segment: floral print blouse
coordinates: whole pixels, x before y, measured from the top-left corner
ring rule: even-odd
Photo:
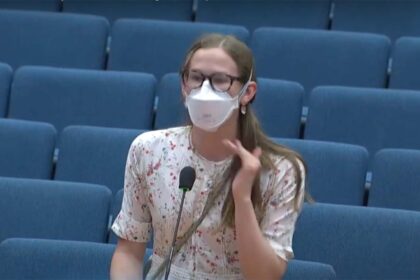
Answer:
[[[197,153],[192,146],[190,138],[191,126],[146,132],[140,135],[134,140],[130,148],[126,164],[124,194],[122,208],[112,227],[113,231],[121,238],[136,242],[146,242],[154,235],[152,266],[148,275],[153,275],[168,253],[170,249],[182,195],[178,185],[180,172],[183,167],[190,166],[196,170],[196,180],[191,191],[186,193],[177,237],[182,236],[194,221],[200,217],[205,204],[208,193],[232,162],[232,157],[219,162],[209,161]],[[235,230],[230,228],[220,227],[222,206],[228,190],[228,184],[204,220],[189,240],[173,258],[169,279],[242,279]],[[262,171],[260,186],[265,207],[265,215],[260,225],[263,234],[277,255],[284,260],[293,257],[292,240],[295,223],[299,213],[294,206],[296,183],[294,178],[295,170],[289,160],[279,156],[273,157],[276,169]],[[302,183],[298,205],[302,204],[304,187]]]

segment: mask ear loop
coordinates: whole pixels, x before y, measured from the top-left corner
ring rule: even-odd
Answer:
[[[251,81],[253,70],[253,68],[251,68],[250,75],[248,80],[245,84],[241,90],[241,91],[238,96],[238,101],[240,104],[240,101],[241,97],[245,94],[246,90],[247,89],[249,84]],[[242,115],[245,115],[247,110],[246,105],[244,105],[238,104],[240,105],[240,111]]]

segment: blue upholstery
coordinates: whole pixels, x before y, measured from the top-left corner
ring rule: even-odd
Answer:
[[[56,130],[51,124],[7,119],[0,119],[0,176],[15,177],[21,177],[43,179],[50,179],[52,175],[53,163],[53,155],[56,142]]]
[[[392,69],[390,77],[389,86],[390,88],[411,89],[420,90],[420,79],[418,78],[418,74],[420,71],[420,38],[408,37],[402,37],[396,41],[393,52],[392,61]]]
[[[2,63],[0,63],[0,118],[5,117],[7,112],[9,95],[10,90],[10,86],[12,78],[12,72],[13,72],[10,66],[6,64]]]
[[[142,129],[150,129],[152,124],[155,79],[151,74],[87,70],[63,69],[44,67],[33,67],[27,66],[16,70],[11,92],[9,117],[14,118],[44,121],[52,123],[59,132],[68,125],[86,125],[127,128]]]
[[[313,205],[305,206],[297,223],[293,243],[295,258],[302,260],[307,260],[331,264],[334,268],[338,279],[418,279],[420,275],[420,267],[418,263],[420,256],[420,240],[418,236],[420,229],[420,212],[357,206],[331,205],[316,203]]]
[[[0,178],[0,207],[1,213],[8,213],[0,216],[0,223],[2,227],[0,233],[0,241],[12,237],[44,238],[102,242],[106,240],[111,193],[106,187],[99,185],[42,180],[9,178]]]
[[[395,208],[420,211],[420,150],[390,149],[383,149],[376,154],[373,161],[372,176],[372,184],[369,190],[369,197],[368,206]]]
[[[419,27],[420,23],[420,2],[416,1],[373,0],[354,1],[342,0],[334,0],[335,6],[331,29],[341,30],[365,32],[377,33],[384,34],[394,40],[402,36],[420,36],[420,31]]]
[[[318,87],[311,93],[309,105],[309,113],[305,130],[305,138],[309,139],[331,141],[355,144],[366,147],[371,157],[381,148],[409,148],[416,149],[420,148],[420,133],[418,127],[418,121],[420,117],[420,93],[415,91],[359,88],[341,87]]]
[[[293,1],[276,1],[270,0],[248,1],[236,1],[198,0],[196,15],[196,21],[207,22],[214,22],[221,23],[242,25],[246,27],[250,30],[264,26],[274,26],[291,27],[306,28],[327,29],[329,20],[330,4],[331,0],[321,0],[313,1],[309,0]]]
[[[159,129],[171,127],[176,126],[185,125],[189,122],[188,111],[185,107],[181,91],[181,81],[179,73],[168,73],[163,76],[160,80],[157,87],[156,94],[158,100],[155,118],[154,127],[155,129]]]
[[[336,275],[334,269],[331,265],[316,262],[304,261],[293,259],[288,262],[286,273],[283,278],[285,280],[310,279],[314,280],[316,279],[321,280],[329,280],[336,279]]]
[[[105,244],[90,242],[34,239],[13,238],[3,241],[0,245],[0,278],[5,279],[109,279],[109,269],[115,246],[109,244]]]
[[[307,140],[287,139],[278,139],[276,141],[298,152],[303,158],[307,166],[307,182],[306,189],[316,202],[322,202],[355,205],[363,205],[364,192],[365,188],[365,178],[367,170],[368,158],[368,151],[363,147],[353,145],[338,143]]]
[[[57,12],[60,10],[60,0],[1,0],[0,3],[0,9],[9,9],[30,10],[35,10]]]
[[[69,126],[63,130],[60,140],[58,161],[56,167],[55,180],[75,181],[105,185],[114,193],[115,193],[124,186],[124,175],[125,165],[129,148],[132,142],[141,132],[140,130],[75,126]]]
[[[121,209],[123,198],[124,193],[123,189],[121,189],[115,194],[114,199],[112,205],[111,216],[112,214],[112,222],[113,222],[119,213]],[[109,243],[117,243],[118,238],[117,237],[113,232],[111,229],[110,232],[108,240]],[[152,239],[148,242],[147,247],[147,248],[152,249],[153,247],[153,236],[152,234]]]
[[[92,279],[109,279],[109,269],[115,245],[90,242],[32,239],[13,238],[3,241],[0,245],[0,278],[3,279]],[[149,257],[151,252],[147,249],[144,260],[146,261]]]
[[[1,40],[0,49],[0,60],[9,64],[15,69],[23,65],[41,65],[80,68],[99,69],[104,69],[106,44],[109,28],[109,22],[104,18],[95,16],[62,14],[62,13],[14,11],[0,10],[0,36]]]
[[[271,136],[292,137],[296,138],[299,137],[300,122],[303,96],[303,88],[299,84],[292,82],[270,79],[259,78],[258,81],[258,91],[252,106],[261,123],[263,130]],[[156,114],[155,123],[154,128],[164,128],[174,126],[189,124],[188,112],[183,102],[182,98],[179,73],[170,73],[162,77],[157,88],[157,95],[159,99]]]
[[[251,107],[253,108],[259,120],[263,130],[269,135],[275,137],[282,137],[299,138],[301,114],[304,94],[303,88],[299,83],[270,79],[259,78],[258,81],[258,90],[254,101]]]
[[[390,41],[385,36],[369,34],[312,30],[287,29],[283,28],[259,28],[253,33],[251,45],[255,55],[256,67],[259,76],[296,81],[303,85],[308,94],[316,85],[339,85],[373,87],[385,87]]]
[[[215,32],[235,35],[241,39],[246,41],[249,36],[249,32],[243,27],[218,24],[151,20],[131,19],[122,19],[116,21],[112,28],[111,37],[111,49],[108,64],[108,69],[115,70],[140,71],[141,72],[153,73],[159,80],[165,73],[176,72],[181,68],[185,54],[194,41],[202,34]]]
[[[88,1],[72,0],[65,0],[63,3],[63,11],[67,12],[84,13],[101,15],[107,17],[112,22],[119,18],[142,18],[161,19],[172,20],[191,21],[192,17],[193,0],[135,0],[93,0]]]

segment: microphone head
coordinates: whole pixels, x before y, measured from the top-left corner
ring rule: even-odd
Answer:
[[[179,180],[179,188],[185,190],[183,191],[188,191],[192,189],[194,182],[196,178],[196,174],[194,168],[193,168],[190,166],[186,166],[181,170]]]

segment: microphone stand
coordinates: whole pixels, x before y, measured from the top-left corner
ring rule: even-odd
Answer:
[[[189,189],[184,187],[182,189],[183,193],[182,195],[179,213],[177,220],[172,243],[170,250],[170,253],[168,262],[166,267],[165,278],[163,279],[167,280],[170,272],[171,264],[173,256],[174,249],[176,242],[176,238],[180,221],[181,216],[183,207],[183,205],[186,193]]]

